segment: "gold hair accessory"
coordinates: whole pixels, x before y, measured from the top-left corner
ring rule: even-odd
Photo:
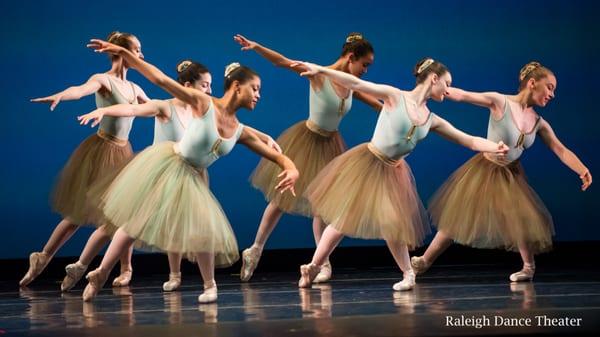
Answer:
[[[242,66],[237,62],[233,62],[226,67],[225,71],[224,76],[227,77],[236,69]]]
[[[177,72],[180,73],[186,70],[192,63],[191,61],[187,60],[183,61],[177,66]]]
[[[417,75],[421,74],[423,71],[427,69],[430,65],[434,63],[434,60],[431,58],[429,58],[423,62],[419,67],[417,70]]]
[[[351,43],[355,41],[362,40],[363,38],[362,34],[352,34],[346,38],[346,43]]]
[[[520,79],[520,81],[524,80],[531,72],[539,67],[541,67],[541,64],[537,62],[530,62],[525,68],[521,74]]]

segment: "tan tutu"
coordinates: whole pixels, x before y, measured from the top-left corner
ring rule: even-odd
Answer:
[[[310,130],[306,125],[306,121],[302,121],[285,130],[277,140],[283,151],[295,164],[300,174],[295,186],[296,198],[290,193],[278,193],[275,188],[279,181],[278,175],[282,172],[281,168],[269,160],[261,159],[250,179],[253,186],[262,191],[267,201],[275,203],[279,209],[287,213],[297,214],[309,217],[313,216],[310,204],[303,195],[305,190],[315,177],[331,160],[345,151],[346,145],[338,132],[331,132],[321,131],[321,134]]]
[[[484,154],[477,154],[456,171],[440,188],[431,199],[429,208],[433,221],[437,228],[459,243],[479,248],[503,248],[517,252],[519,244],[526,244],[535,254],[551,249],[554,230],[551,216],[539,197],[528,184],[521,164],[517,161],[504,166],[495,163],[485,158]]]
[[[78,225],[91,224],[98,226],[100,225],[92,214],[93,210],[86,197],[91,186],[99,179],[109,174],[132,158],[133,154],[130,143],[126,141],[117,142],[106,139],[95,134],[90,136],[81,143],[73,153],[59,175],[52,197],[52,208],[63,217]]]
[[[370,151],[366,143],[355,147],[335,159],[320,172],[307,189],[306,195],[316,213],[335,228],[348,236],[369,239],[383,239],[407,244],[410,249],[420,246],[429,231],[426,213],[417,193],[413,175],[407,163],[403,160],[398,161],[395,167],[377,157]]]
[[[150,147],[138,154],[117,176],[100,198],[104,216],[113,224],[121,228],[130,236],[143,243],[143,248],[148,250],[179,253],[194,262],[196,253],[215,253],[215,266],[220,267],[231,266],[239,257],[238,247],[234,233],[220,205],[208,188],[204,171],[195,168],[173,150],[174,142],[165,142]]]

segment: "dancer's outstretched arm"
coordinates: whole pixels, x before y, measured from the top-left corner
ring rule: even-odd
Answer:
[[[496,143],[487,139],[470,135],[454,127],[451,123],[436,115],[432,116],[431,126],[430,130],[435,132],[447,139],[475,151],[495,153],[496,154],[506,154],[509,149],[502,141]]]
[[[234,40],[242,46],[241,50],[245,51],[252,50],[256,52],[263,57],[269,61],[274,65],[279,67],[286,68],[295,72],[299,73],[306,70],[308,70],[296,67],[292,67],[292,64],[296,62],[290,59],[283,55],[278,52],[268,48],[239,34],[234,35]]]
[[[565,146],[562,143],[557,137],[549,123],[542,119],[539,126],[538,133],[543,142],[555,153],[562,162],[572,170],[577,173],[582,181],[581,189],[584,191],[592,184],[592,176],[589,170],[574,153]]]
[[[392,103],[395,99],[400,94],[400,90],[391,86],[387,85],[378,84],[360,79],[359,78],[347,73],[307,62],[294,62],[291,66],[296,69],[299,69],[300,76],[313,76],[319,74],[327,76],[342,86],[354,91],[358,91],[364,93],[373,97],[373,98],[383,100],[385,104],[387,102]],[[302,69],[307,69],[303,71]]]
[[[505,96],[497,92],[472,92],[453,87],[448,87],[446,97],[451,100],[459,102],[464,102],[488,108],[492,113],[494,118],[497,119],[501,118],[503,114],[506,102]]]
[[[106,53],[117,55],[123,58],[131,68],[135,69],[150,81],[184,102],[193,106],[198,111],[206,112],[210,103],[211,97],[203,92],[193,88],[186,87],[169,77],[156,67],[140,58],[136,57],[132,52],[124,48],[108,42],[98,39],[92,39],[87,46],[97,52]]]
[[[92,122],[91,127],[94,127],[100,123],[104,116],[125,117],[129,117],[133,116],[144,117],[166,116],[170,113],[169,102],[162,100],[152,100],[146,103],[137,105],[127,104],[119,104],[97,109],[85,115],[78,116],[81,125],[86,125],[90,122]]]
[[[76,86],[72,86],[64,90],[49,96],[31,99],[30,102],[43,103],[50,103],[50,110],[53,111],[60,102],[66,100],[76,100],[99,91],[102,87],[106,88],[110,88],[110,84],[105,74],[94,74],[83,84]]]
[[[305,67],[300,63],[288,58],[280,53],[266,47],[239,34],[237,34],[233,39],[242,46],[242,51],[253,50],[276,66],[286,68],[295,72],[300,73],[308,71],[309,69]],[[381,111],[383,104],[376,98],[363,92],[354,92],[353,97],[360,100],[371,107],[377,112]],[[312,76],[308,75],[306,76],[310,77]]]
[[[383,106],[383,103],[379,100],[372,96],[359,91],[355,91],[354,93],[353,91],[353,97],[361,101],[369,106],[375,111],[378,113],[382,110]]]

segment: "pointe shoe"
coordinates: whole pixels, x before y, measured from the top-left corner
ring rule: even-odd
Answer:
[[[50,260],[50,256],[44,252],[32,252],[29,257],[29,268],[27,272],[23,278],[19,281],[19,286],[24,287],[33,281],[45,268]]]
[[[394,284],[392,288],[396,291],[405,291],[413,289],[416,283],[415,280],[415,274],[413,270],[404,273],[404,275],[403,280]]]
[[[420,257],[414,256],[411,259],[411,265],[416,275],[418,275],[422,274],[428,270],[431,265],[426,263],[425,259],[421,256]]]
[[[112,285],[114,287],[123,287],[128,286],[131,280],[132,276],[132,270],[133,269],[129,268],[128,269],[122,270],[119,276],[118,276],[113,280]]]
[[[315,278],[313,282],[316,283],[322,283],[326,282],[330,280],[332,276],[332,267],[329,261],[322,265],[319,272]]]
[[[88,280],[88,284],[85,288],[83,294],[83,301],[88,302],[92,300],[97,294],[107,281],[108,275],[110,273],[106,272],[104,275],[99,268],[87,274],[86,279]]]
[[[218,296],[217,295],[217,286],[215,282],[213,281],[209,286],[205,285],[204,287],[204,291],[198,298],[198,302],[203,304],[208,303],[216,302]]]
[[[73,288],[76,284],[83,276],[88,267],[88,266],[82,264],[78,262],[67,265],[65,268],[66,274],[61,284],[61,291],[66,292]]]
[[[240,277],[241,281],[245,282],[249,281],[253,274],[256,268],[261,256],[261,249],[253,246],[244,250],[242,253],[242,267],[240,271]]]
[[[309,264],[301,265],[300,268],[301,277],[299,281],[298,286],[301,288],[310,288],[315,278],[320,271],[320,267],[315,264],[311,263]]]
[[[169,275],[169,279],[168,281],[163,283],[163,290],[168,292],[176,290],[180,287],[181,281],[181,273],[179,272],[177,273],[170,273]]]
[[[510,275],[509,277],[510,281],[515,282],[521,282],[534,280],[533,279],[535,271],[535,267],[524,267],[523,269]]]

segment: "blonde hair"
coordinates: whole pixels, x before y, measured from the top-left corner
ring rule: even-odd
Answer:
[[[422,59],[414,66],[413,70],[413,74],[416,78],[416,84],[420,84],[420,83],[424,82],[430,73],[434,73],[439,76],[443,75],[449,71],[445,65],[440,62],[433,59],[434,58],[427,57]]]
[[[552,71],[544,66],[539,62],[535,61],[531,61],[522,67],[519,73],[519,90],[523,90],[527,84],[530,79],[532,78],[537,81],[550,75],[554,75]]]
[[[107,40],[109,42],[127,49],[132,50],[134,46],[133,43],[133,38],[136,38],[135,35],[129,33],[116,31],[113,31],[108,35]],[[115,55],[111,55],[111,61],[119,57]]]

